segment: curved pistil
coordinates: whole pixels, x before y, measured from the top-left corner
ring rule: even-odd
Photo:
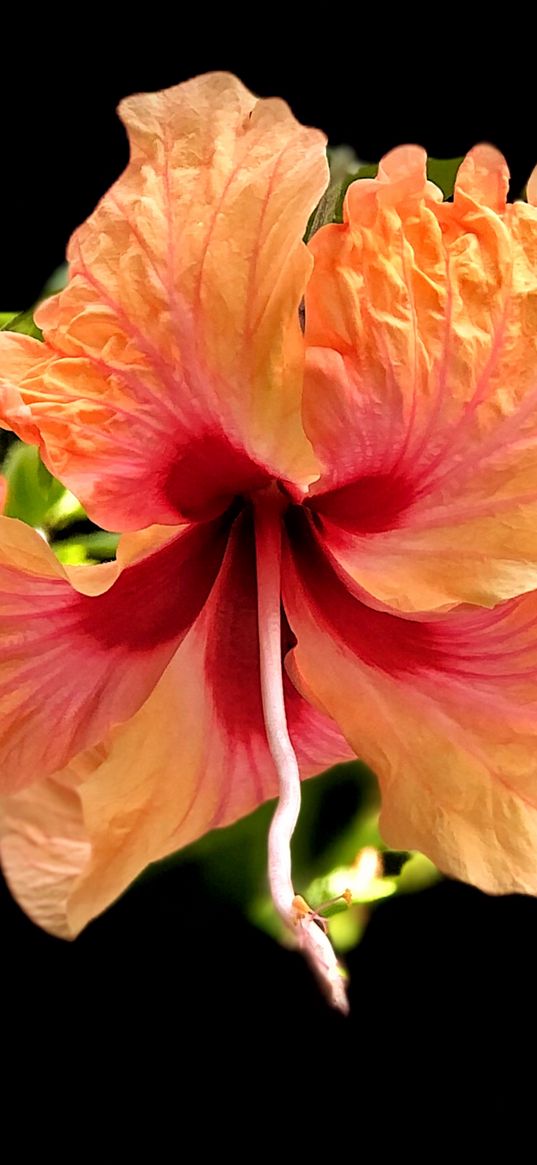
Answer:
[[[278,913],[311,963],[332,1005],[344,1013],[349,1011],[344,981],[332,946],[324,928],[320,928],[314,911],[299,909],[297,904],[304,901],[294,890],[292,878],[291,841],[299,814],[301,799],[300,778],[297,760],[288,730],[284,701],[281,638],[281,527],[282,495],[275,490],[267,490],[255,496],[255,517],[258,611],[262,700],[267,739],[279,780],[279,800],[270,828],[268,844],[268,871],[271,894]]]

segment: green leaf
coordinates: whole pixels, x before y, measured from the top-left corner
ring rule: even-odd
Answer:
[[[452,196],[458,171],[463,160],[462,156],[457,158],[445,159],[428,158],[427,165],[427,177],[440,188],[444,194],[444,198],[448,198]]]
[[[368,178],[372,178],[376,177],[378,170],[378,164],[362,163],[358,170],[346,176],[339,187],[338,196],[335,208],[335,216],[333,221],[339,222],[343,222],[343,208],[345,196],[350,185],[355,182]]]
[[[53,532],[60,531],[72,525],[77,522],[84,521],[87,517],[86,512],[81,504],[75,496],[66,488],[50,508],[47,515],[47,528]]]
[[[8,451],[3,468],[3,473],[8,483],[8,490],[5,514],[10,517],[19,519],[34,527],[46,527],[48,511],[60,496],[64,487],[48,471],[42,463],[37,448],[16,441]]]
[[[377,174],[378,164],[361,163],[351,148],[347,146],[338,146],[327,151],[330,168],[330,183],[320,202],[310,218],[305,237],[306,242],[325,224],[344,221],[342,212],[344,197],[348,186],[353,182],[362,178],[373,177]]]
[[[17,318],[20,313],[18,312],[0,312],[0,331],[8,329],[9,323]]]
[[[362,163],[358,171],[350,176],[347,186],[351,184],[351,182],[368,178],[376,178],[378,171],[378,163]]]
[[[75,539],[60,542],[50,545],[57,559],[64,565],[93,565],[99,561],[88,556],[86,548]]]
[[[39,457],[37,465],[37,481],[40,489],[45,493],[50,492],[52,485],[55,480],[52,474]],[[57,484],[63,490],[58,481]]]
[[[310,218],[304,239],[307,243],[321,227],[327,224],[333,223],[336,219],[337,210],[340,199],[340,190],[341,184],[334,185],[330,184],[314,212]]]
[[[349,186],[356,181],[376,177],[378,170],[378,163],[360,163],[350,148],[344,146],[328,151],[331,174],[330,183],[323,197],[310,219],[305,237],[306,242],[322,226],[332,222],[343,222],[343,207],[345,196]],[[427,177],[442,190],[445,198],[452,197],[458,170],[463,159],[459,157],[450,159],[441,159],[429,158],[427,164]]]
[[[29,309],[25,311],[17,313],[3,313],[0,317],[0,330],[5,330],[19,333],[43,340],[43,335],[40,329],[36,325],[33,318],[33,310]]]
[[[91,533],[57,541],[51,543],[51,548],[58,559],[62,563],[71,565],[97,563],[111,560],[115,558],[119,535],[103,531],[96,531]]]
[[[397,879],[398,893],[415,892],[435,883],[442,876],[436,866],[422,853],[416,851],[410,854]]]

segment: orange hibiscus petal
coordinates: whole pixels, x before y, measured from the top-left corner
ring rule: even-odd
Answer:
[[[490,605],[537,586],[537,210],[521,202],[506,206],[508,174],[504,159],[492,147],[479,146],[461,164],[453,203],[442,203],[439,191],[426,180],[425,153],[416,146],[395,151],[383,162],[378,179],[352,183],[347,194],[345,224],[322,228],[311,241],[316,267],[306,295],[307,368],[304,407],[305,427],[325,470],[311,490],[311,503],[329,546],[357,582],[382,601],[407,612],[447,607],[461,601]]]
[[[99,741],[111,726],[128,718],[146,699],[184,635],[201,610],[217,574],[225,550],[226,528],[222,520],[173,532],[168,528],[166,541],[159,530],[131,537],[117,562],[98,567],[63,569],[38,533],[18,521],[0,517],[0,587],[3,595],[0,616],[0,786],[6,792],[63,767],[74,754]]]
[[[316,476],[316,463],[300,422],[304,346],[297,312],[313,262],[301,240],[310,213],[327,182],[324,135],[298,125],[284,101],[256,99],[235,77],[220,73],[203,76],[166,91],[128,98],[119,106],[131,143],[131,159],[126,171],[70,240],[68,288],[41,304],[36,316],[46,343],[7,333],[0,334],[0,417],[26,441],[40,442],[44,462],[84,503],[91,517],[105,528],[125,530],[197,516],[225,507],[226,499],[262,483],[269,472],[304,486]]]
[[[251,520],[246,514],[236,521],[220,576],[203,611],[171,661],[150,697],[128,723],[115,728],[101,745],[75,759],[67,770],[0,802],[1,855],[3,867],[15,897],[36,922],[62,937],[71,937],[104,908],[152,861],[163,857],[215,827],[228,824],[277,793],[276,771],[267,746],[260,693],[254,546]],[[286,699],[290,732],[304,778],[352,755],[334,723],[305,702],[287,678]]]
[[[533,171],[528,181],[526,191],[528,203],[533,206],[537,205],[537,165]]]
[[[537,892],[537,788],[535,778],[537,732],[537,592],[506,602],[492,611],[467,607],[425,619],[405,617],[366,605],[349,579],[346,583],[337,564],[327,556],[304,517],[292,529],[292,547],[285,560],[284,604],[297,640],[290,668],[295,683],[319,708],[334,718],[355,750],[378,775],[382,793],[381,831],[387,843],[399,849],[421,849],[443,870],[491,892]]]

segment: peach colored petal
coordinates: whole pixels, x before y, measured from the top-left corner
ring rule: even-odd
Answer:
[[[509,188],[509,171],[504,157],[496,148],[484,142],[471,150],[461,164],[457,174],[454,197],[456,204],[460,199],[461,195],[473,201],[477,207],[488,208],[502,215],[506,210],[507,196]]]
[[[7,882],[22,908],[43,929],[62,938],[72,937],[67,919],[67,904],[74,884],[91,859],[91,848],[86,832],[78,793],[53,777],[36,782],[15,795],[0,798],[0,859]]]
[[[526,190],[528,203],[533,206],[537,205],[537,165],[533,171],[528,181]]]
[[[264,482],[269,472],[304,486],[316,476],[317,465],[300,423],[304,347],[297,313],[312,262],[301,240],[309,216],[327,181],[324,135],[299,125],[282,100],[257,100],[234,76],[216,72],[162,92],[131,97],[119,106],[132,145],[129,167],[69,242],[69,286],[40,305],[37,316],[46,344],[6,332],[0,336],[0,416],[26,441],[39,443],[45,464],[82,499],[91,517],[106,528],[123,530],[215,513],[232,497]]]
[[[345,223],[324,228],[310,242],[316,267],[306,295],[307,369],[304,402],[305,427],[325,472],[310,489],[312,505],[330,548],[353,578],[377,598],[406,612],[448,607],[463,600],[488,606],[537,586],[537,210],[521,202],[505,206],[508,172],[503,158],[490,146],[478,146],[460,167],[453,203],[442,203],[426,179],[425,154],[414,146],[395,151],[383,162],[378,179],[353,183],[347,193]]]
[[[112,725],[124,721],[144,702],[182,639],[201,610],[221,565],[228,529],[223,520],[168,532],[165,542],[159,529],[129,538],[116,563],[65,570],[36,531],[18,521],[0,517],[0,587],[3,595],[0,616],[0,781],[3,792],[16,789],[62,767],[74,755],[99,741]]]
[[[217,826],[223,826],[245,814],[278,791],[274,767],[267,745],[261,704],[256,613],[255,560],[251,521],[247,514],[236,521],[220,577],[200,617],[179,648],[152,694],[130,721],[114,729],[103,743],[75,759],[65,771],[0,802],[1,860],[15,898],[37,923],[64,937],[72,937],[119,894],[148,863],[165,856]],[[333,722],[307,704],[287,679],[286,700],[290,731],[304,778],[352,755]]]
[[[427,854],[442,870],[492,892],[537,892],[537,592],[512,600],[491,611],[462,607],[443,616],[405,617],[367,606],[345,583],[303,519],[293,530],[293,544],[285,563],[284,604],[297,641],[290,663],[291,675],[307,699],[336,720],[353,748],[379,776],[383,801],[381,828],[384,839],[395,848],[417,848]]]

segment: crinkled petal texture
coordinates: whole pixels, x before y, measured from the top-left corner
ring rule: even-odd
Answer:
[[[272,474],[303,488],[317,475],[317,464],[301,425],[303,345],[298,309],[313,262],[301,240],[307,220],[328,179],[323,134],[298,125],[284,101],[255,99],[234,76],[210,73],[164,92],[130,97],[119,108],[130,137],[131,159],[126,171],[70,240],[68,288],[43,303],[35,316],[46,342],[8,333],[0,334],[0,418],[26,441],[40,444],[45,463],[84,503],[91,517],[103,527],[123,531],[207,515],[225,507],[227,499],[261,484]]]
[[[15,520],[0,518],[0,788],[12,791],[62,767],[81,750],[98,743],[113,725],[126,720],[144,703],[180,643],[202,609],[223,561],[227,531],[224,518],[174,531],[157,527],[140,535],[128,535],[116,562],[99,566],[71,568],[69,576],[37,532]]]
[[[464,605],[445,614],[433,613],[422,619],[373,607],[319,541],[312,521],[301,515],[290,520],[284,579],[284,604],[297,641],[290,662],[291,676],[304,695],[337,721],[349,742],[379,776],[383,803],[380,824],[385,841],[397,848],[422,850],[444,871],[491,892],[537,892],[537,592],[504,602],[492,610]]]
[[[325,470],[312,489],[311,504],[327,544],[356,581],[375,597],[404,612],[447,608],[460,601],[489,606],[537,586],[537,209],[522,202],[506,205],[508,174],[504,159],[490,146],[478,146],[460,166],[452,204],[443,201],[439,190],[426,180],[425,154],[418,146],[397,149],[382,161],[377,179],[354,182],[347,191],[344,224],[324,227],[310,243],[316,266],[306,296],[307,367],[304,406],[305,427]]]
[[[204,607],[149,698],[127,724],[115,728],[99,746],[78,756],[66,769],[0,802],[1,859],[13,894],[34,920],[55,934],[70,938],[115,898],[149,862],[161,858],[217,826],[228,824],[278,792],[274,765],[267,746],[260,694],[255,554],[251,517],[246,512],[236,519],[218,578]],[[308,776],[353,755],[332,720],[309,705],[286,678],[287,716],[302,776]],[[288,636],[282,647],[286,650],[292,642]]]

